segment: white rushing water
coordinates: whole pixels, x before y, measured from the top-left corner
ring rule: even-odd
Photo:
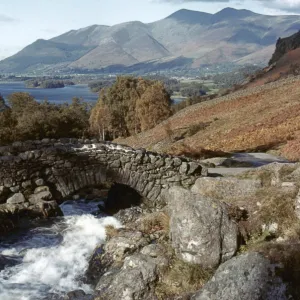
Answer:
[[[88,266],[88,260],[96,246],[104,242],[105,238],[105,225],[112,225],[119,228],[121,225],[116,219],[111,217],[97,218],[90,214],[86,214],[78,208],[78,202],[70,203],[66,204],[63,210],[67,216],[59,219],[54,224],[33,229],[20,238],[13,242],[0,245],[0,254],[17,258],[20,262],[16,265],[11,267],[7,267],[0,272],[0,300],[29,300],[46,299],[49,294],[63,295],[67,292],[74,290],[81,289],[88,293],[92,292],[91,287],[80,280]],[[72,215],[72,211],[71,206],[76,215]]]

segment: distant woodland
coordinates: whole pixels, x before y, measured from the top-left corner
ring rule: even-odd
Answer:
[[[36,79],[25,80],[25,84],[27,88],[43,88],[47,89],[56,88],[62,88],[68,85],[74,85],[74,82],[73,82],[69,80],[54,80]]]
[[[47,101],[41,102],[36,101],[29,93],[14,93],[8,96],[7,104],[0,95],[0,144],[2,145],[16,141],[20,141],[47,138],[78,137],[76,138],[95,137],[103,139],[112,139],[120,136],[125,137],[153,127],[171,115],[171,103],[170,96],[161,82],[130,77],[119,77],[113,85],[101,90],[98,101],[94,107],[92,107],[81,99],[77,98],[73,98],[72,103],[60,105],[52,104]]]
[[[205,95],[209,89],[202,83],[197,82],[183,83],[176,79],[169,78],[165,76],[157,75],[149,75],[145,76],[142,76],[143,79],[148,80],[158,81],[162,82],[166,90],[171,96],[176,93],[184,97],[189,97]],[[89,87],[92,92],[100,92],[104,88],[110,87],[116,82],[116,78],[105,78],[100,80],[96,80],[89,83]]]

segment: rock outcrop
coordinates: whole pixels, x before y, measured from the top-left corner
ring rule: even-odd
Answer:
[[[272,265],[268,260],[258,253],[248,253],[234,258],[220,266],[211,280],[197,293],[190,298],[193,300],[257,300],[283,300],[288,299],[286,295],[286,286],[279,277],[276,276],[275,271],[276,266]]]
[[[170,232],[171,244],[179,256],[185,261],[189,263],[198,264],[204,267],[209,268],[215,267],[229,259],[235,254],[238,248],[238,231],[237,226],[234,221],[230,219],[225,205],[218,201],[211,198],[204,197],[194,192],[178,187],[171,187],[164,195],[168,202],[168,210],[170,217]]]
[[[276,47],[275,51],[269,63],[269,65],[271,65],[275,63],[288,52],[296,49],[300,47],[300,30],[299,32],[294,34],[291,36],[284,38],[280,38],[277,40]]]
[[[219,177],[207,177],[205,178],[199,178],[195,183],[192,188],[192,192],[196,193],[205,197],[210,197],[216,199],[223,200],[227,201],[232,199],[245,198],[253,197],[257,192],[262,187],[261,180],[257,179],[243,179],[243,180],[232,177],[225,178]]]
[[[129,299],[136,300],[143,299],[147,300],[158,299],[154,293],[154,287],[159,275],[158,269],[167,265],[167,260],[140,253],[141,254],[135,254],[126,258],[122,267],[119,271],[108,273],[102,277],[96,288],[98,296],[94,300],[102,300]]]

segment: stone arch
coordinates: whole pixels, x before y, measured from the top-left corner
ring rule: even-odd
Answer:
[[[136,150],[126,146],[92,140],[63,139],[57,140],[44,139],[40,141],[19,142],[9,146],[0,147],[0,187],[7,188],[14,192],[22,192],[26,195],[26,191],[39,180],[50,186],[56,198],[65,199],[84,187],[101,185],[109,181],[129,186],[135,190],[142,196],[155,203],[161,200],[162,190],[175,185],[190,187],[198,177],[206,175],[206,171],[198,162],[182,157],[177,157],[149,152],[143,149]]]

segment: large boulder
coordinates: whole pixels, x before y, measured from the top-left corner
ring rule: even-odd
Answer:
[[[234,258],[220,266],[213,277],[199,292],[192,296],[191,300],[263,300],[283,300],[288,299],[286,295],[286,286],[279,277],[275,277],[275,266],[271,264],[268,260],[258,253],[248,253]]]
[[[144,254],[135,254],[126,258],[122,267],[118,272],[107,272],[101,279],[96,287],[96,295],[95,300],[113,300],[117,299],[136,300],[144,299],[145,300],[151,300],[158,299],[155,295],[154,291],[155,283],[158,279],[159,273],[158,269],[161,265],[162,261]]]
[[[0,204],[0,236],[5,234],[17,228],[23,227],[28,225],[32,219],[41,218],[48,218],[53,217],[62,216],[63,214],[59,206],[55,200],[49,201],[42,201],[35,204],[30,204],[29,202],[19,203],[10,203]],[[18,195],[21,199],[16,198],[16,202],[23,201],[23,197]]]
[[[142,216],[144,212],[142,208],[138,206],[134,206],[126,209],[122,209],[115,214],[114,215],[115,218],[119,220],[122,224],[126,224],[135,222],[136,221]]]
[[[192,188],[192,191],[206,197],[212,197],[215,199],[223,200],[242,199],[246,198],[253,197],[262,186],[260,180],[250,179],[239,179],[232,177],[223,178],[221,177],[205,177],[197,179],[197,180]]]
[[[117,234],[109,239],[105,244],[100,246],[96,248],[89,262],[89,265],[86,274],[86,278],[89,283],[95,284],[104,273],[111,269],[117,268],[122,266],[124,259],[128,256],[132,254],[138,249],[148,244],[149,242],[143,235],[140,231],[129,231],[121,229]]]
[[[163,193],[168,205],[168,209],[170,217],[170,235],[172,245],[178,255],[186,262],[200,265],[207,268],[215,267],[229,259],[235,254],[238,248],[238,229],[236,223],[229,218],[225,204],[215,200],[205,197],[186,189],[179,187],[173,187]]]

